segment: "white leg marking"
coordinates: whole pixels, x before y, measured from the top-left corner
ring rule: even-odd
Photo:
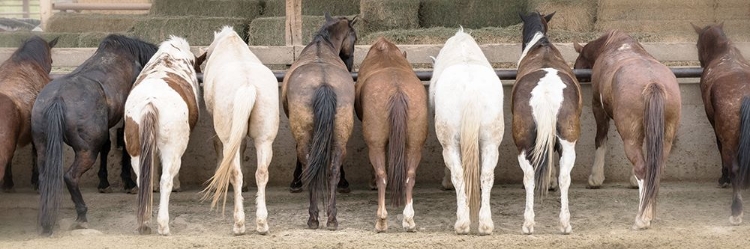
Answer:
[[[446,164],[450,168],[451,174],[451,180],[455,188],[457,199],[457,220],[454,226],[455,232],[458,234],[468,234],[470,229],[470,217],[464,181],[463,170],[460,159],[460,152],[457,146],[452,146],[443,149],[443,154]]]
[[[488,141],[482,144],[482,154],[481,156],[482,160],[480,180],[481,182],[481,204],[479,212],[479,222],[478,231],[480,235],[491,235],[494,229],[490,204],[490,200],[491,190],[494,184],[494,168],[496,167],[498,160],[498,145]]]
[[[414,217],[415,213],[413,207],[413,199],[406,204],[404,209],[403,212],[403,216],[402,225],[405,230],[411,232],[415,232],[416,230],[416,225],[414,221]]]
[[[572,227],[570,223],[569,201],[568,192],[571,181],[570,177],[570,173],[575,164],[576,155],[575,150],[576,141],[570,142],[559,138],[560,143],[562,146],[562,156],[560,160],[560,167],[559,184],[561,196],[561,202],[560,221],[561,225],[560,229],[563,234],[568,234],[572,231]]]
[[[602,143],[600,147],[596,149],[594,163],[591,169],[591,173],[589,177],[588,182],[589,187],[597,187],[601,186],[605,178],[603,170],[604,170],[605,158],[607,150],[607,139],[605,138]]]
[[[526,151],[522,151],[518,157],[519,165],[523,171],[524,175],[523,182],[525,187],[526,193],[526,198],[524,216],[524,223],[522,227],[523,234],[532,234],[534,229],[535,222],[534,221],[535,214],[533,209],[534,201],[534,195],[535,181],[534,183],[535,172],[530,162],[526,158]]]
[[[245,233],[245,226],[244,199],[242,195],[243,174],[241,168],[240,157],[241,159],[240,150],[238,150],[234,157],[232,161],[232,169],[233,173],[230,179],[230,184],[231,182],[233,188],[234,202],[233,219],[234,217],[233,234],[236,235],[241,235]]]
[[[650,221],[646,221],[644,218],[644,211],[646,210],[641,210],[641,207],[644,201],[644,196],[645,190],[643,184],[644,186],[644,180],[640,179],[637,180],[637,181],[639,189],[639,198],[638,211],[635,219],[635,223],[633,227],[633,229],[639,230],[640,229],[647,229],[650,225]]]

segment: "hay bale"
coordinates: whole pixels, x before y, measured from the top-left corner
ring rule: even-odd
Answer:
[[[360,8],[362,28],[358,30],[361,34],[365,34],[378,31],[382,31],[394,29],[414,29],[419,27],[419,21],[418,17],[419,7],[419,0],[371,0],[367,1],[363,1]]]
[[[526,10],[526,0],[421,0],[419,13],[420,27],[457,27],[460,25],[467,28],[496,27],[503,27],[521,22],[517,13],[522,12]]]
[[[78,13],[84,13],[113,14],[131,14],[129,15],[138,14],[147,14],[150,12],[147,10],[83,10]],[[81,3],[151,3],[151,0],[77,0],[74,2]]]
[[[78,14],[61,12],[54,15],[49,19],[49,23],[46,31],[51,32],[125,32],[131,30],[136,22],[140,19],[145,17],[145,15],[115,15],[93,14]]]
[[[597,5],[597,1],[589,0],[529,0],[528,5],[528,11],[539,11],[540,13],[547,14],[554,12],[556,13],[549,25],[549,30],[562,30],[582,32],[588,32],[593,31],[596,18]]]
[[[633,1],[611,0],[600,0],[597,12],[597,21],[614,21],[637,20],[684,20],[688,21],[695,20],[700,20],[709,21],[714,19],[714,0],[674,0],[652,1]]]
[[[326,0],[304,0],[302,4],[302,15],[321,16],[326,12],[328,12],[333,16],[345,16],[358,14],[360,10],[360,0],[340,0],[336,1]],[[265,0],[260,4],[264,5],[262,13],[263,17],[285,16],[286,9],[285,0]]]
[[[433,28],[404,30],[404,29],[391,30],[372,33],[358,39],[358,44],[367,45],[372,44],[379,37],[384,37],[397,44],[443,44],[449,38],[456,34],[458,28],[434,27]],[[470,33],[479,44],[502,43],[518,43],[521,39],[521,25],[514,25],[505,28],[489,27],[478,29],[467,29],[464,31]]]
[[[150,12],[151,15],[162,16],[195,16],[218,17],[229,17],[253,19],[259,16],[262,10],[261,0],[154,0]]]
[[[83,33],[79,34],[77,46],[80,47],[98,47],[99,44],[104,38],[113,33],[107,32],[86,32],[88,33]],[[116,33],[128,36],[132,36],[134,35],[123,32],[116,32]]]
[[[261,18],[256,18],[250,23],[248,33],[248,44],[253,45],[280,46],[285,45],[285,17],[263,17]],[[312,36],[316,33],[325,22],[325,18],[322,16],[302,16],[302,41],[304,45],[311,41]]]
[[[196,46],[202,46],[209,45],[213,40],[214,31],[218,31],[222,26],[232,26],[238,34],[244,38],[248,35],[244,32],[247,28],[249,22],[243,18],[204,17],[188,16],[183,17],[149,17],[139,21],[135,24],[133,34],[143,40],[157,44],[167,39],[171,35],[179,36],[188,40],[191,45]]]
[[[16,31],[14,32],[0,32],[0,47],[4,47],[17,48],[27,39],[35,35],[41,36],[43,38],[48,41],[53,39],[59,37],[57,44],[55,47],[59,48],[68,47],[77,47],[78,35],[73,33],[40,32],[20,31]]]

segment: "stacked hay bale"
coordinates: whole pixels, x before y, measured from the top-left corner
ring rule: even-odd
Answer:
[[[151,16],[198,16],[215,17],[242,18],[251,20],[261,15],[262,8],[260,0],[154,0],[150,12]]]
[[[724,22],[724,29],[728,36],[735,41],[750,41],[750,1],[744,0],[723,0],[717,2],[715,10],[715,18],[714,22],[718,23],[720,22]],[[704,25],[708,23],[696,23],[696,25]]]
[[[714,8],[715,0],[673,0],[651,1],[632,1],[610,0],[600,0],[597,12],[597,21],[595,27],[595,31],[604,31],[612,29],[618,29],[627,32],[676,33],[689,33],[693,31],[689,23],[709,23],[715,20]]]
[[[577,32],[593,32],[595,20],[596,22],[597,1],[591,0],[528,0],[528,11],[538,11],[543,14],[556,13],[549,25],[549,30],[561,30]]]
[[[419,21],[418,17],[420,4],[418,0],[367,0],[361,2],[360,9],[361,21],[357,31],[361,36],[378,31],[384,31],[396,29],[412,29],[419,28]]]
[[[323,16],[326,11],[333,16],[346,16],[358,14],[360,9],[360,0],[338,0],[334,1],[328,0],[304,0],[302,4],[302,14],[312,16]],[[285,4],[286,0],[264,0],[263,4],[264,8],[262,15],[266,17],[277,16],[285,16]],[[361,2],[367,2],[370,0],[365,0]]]
[[[78,13],[87,14],[93,13],[100,14],[118,14],[122,15],[131,14],[129,15],[138,14],[148,14],[149,10],[85,10]],[[144,4],[151,3],[151,0],[77,0],[74,2],[81,3],[123,3],[140,4]]]
[[[263,17],[254,19],[250,24],[248,31],[248,45],[281,46],[285,45],[285,17]],[[325,18],[322,16],[302,16],[302,39],[303,44],[307,44],[313,36],[325,22]]]
[[[518,23],[520,20],[517,13],[526,10],[526,6],[527,0],[421,0],[419,14],[420,26],[424,28],[433,27],[457,27],[460,25],[467,28],[496,27],[502,27]]]
[[[95,14],[60,13],[59,13],[51,17],[46,31],[50,32],[125,32],[130,31],[138,20],[147,17],[144,15],[117,15]]]

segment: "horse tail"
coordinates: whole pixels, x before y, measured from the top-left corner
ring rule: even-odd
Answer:
[[[155,151],[157,146],[156,142],[158,134],[158,110],[154,107],[152,103],[147,103],[142,111],[139,134],[140,148],[140,155],[139,160],[140,168],[139,187],[137,199],[137,218],[138,224],[144,224],[151,219],[153,202],[153,187],[152,180],[154,171],[153,166],[155,159]],[[142,233],[145,231],[138,231]]]
[[[63,159],[62,140],[65,128],[63,103],[58,99],[54,99],[51,104],[44,112],[43,117],[46,122],[44,130],[46,137],[46,146],[44,163],[40,169],[39,175],[40,209],[39,221],[42,228],[42,235],[51,235],[56,222],[62,200],[61,197],[63,185]]]
[[[313,110],[314,114],[313,123],[313,136],[308,159],[308,165],[303,171],[301,176],[304,186],[308,188],[311,195],[321,195],[325,197],[325,192],[327,188],[326,182],[328,165],[330,164],[333,141],[335,114],[336,116],[337,97],[331,86],[324,84],[315,91],[313,102]]]
[[[656,200],[658,193],[661,175],[663,170],[664,158],[663,159],[664,149],[665,117],[665,94],[663,88],[657,84],[651,84],[644,89],[645,103],[643,123],[645,131],[645,138],[646,146],[644,194],[641,198],[643,198],[641,209],[642,212],[650,205],[655,209]]]
[[[391,129],[389,136],[388,143],[389,164],[388,175],[389,181],[388,185],[391,186],[391,201],[393,206],[400,206],[405,196],[404,190],[405,186],[406,168],[406,146],[407,140],[408,100],[403,92],[397,90],[396,94],[392,96],[389,102],[389,114],[388,119]]]
[[[476,220],[478,216],[480,201],[480,174],[479,133],[481,118],[479,110],[474,100],[470,100],[468,104],[463,107],[462,114],[462,121],[460,134],[461,162],[463,169],[466,193],[468,200],[471,220]]]
[[[554,167],[553,162],[554,151],[557,141],[557,115],[561,106],[562,100],[562,90],[558,94],[553,88],[557,86],[543,85],[539,85],[532,91],[536,93],[536,89],[541,87],[540,91],[545,93],[541,96],[533,96],[530,102],[532,109],[532,114],[536,127],[536,136],[531,154],[531,163],[535,173],[535,190],[539,192],[542,197],[546,196],[549,190],[549,183],[552,176],[551,167]]]
[[[252,109],[254,108],[257,93],[254,86],[243,86],[238,88],[234,96],[233,109],[229,138],[229,141],[225,144],[223,152],[223,158],[213,177],[209,180],[210,182],[203,191],[205,192],[203,199],[207,199],[213,193],[211,208],[215,207],[220,198],[223,199],[222,214],[224,213],[228,188],[230,181],[234,174],[232,164],[236,157],[246,136],[248,128],[248,124]]]
[[[737,184],[746,190],[750,185],[750,155],[747,153],[750,153],[750,97],[743,97],[740,112],[740,133],[737,154],[737,159],[739,168]]]

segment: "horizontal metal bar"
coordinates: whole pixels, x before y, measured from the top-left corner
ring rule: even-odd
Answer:
[[[669,69],[674,73],[677,78],[697,78],[701,77],[703,69],[698,67],[676,67]],[[514,80],[518,71],[514,69],[499,69],[494,71],[501,80]],[[574,69],[573,72],[580,81],[587,81],[591,76],[591,69]],[[427,70],[423,71],[416,71],[415,73],[421,81],[428,81],[431,79],[433,71],[431,70]],[[285,75],[286,71],[276,71],[274,73],[278,82],[282,82]],[[64,76],[66,74],[54,73],[49,75],[54,79]],[[356,81],[358,76],[358,72],[351,72],[352,78]],[[203,81],[203,74],[200,72],[197,76],[199,81]]]
[[[57,10],[148,10],[152,7],[150,3],[53,3],[52,9]]]

